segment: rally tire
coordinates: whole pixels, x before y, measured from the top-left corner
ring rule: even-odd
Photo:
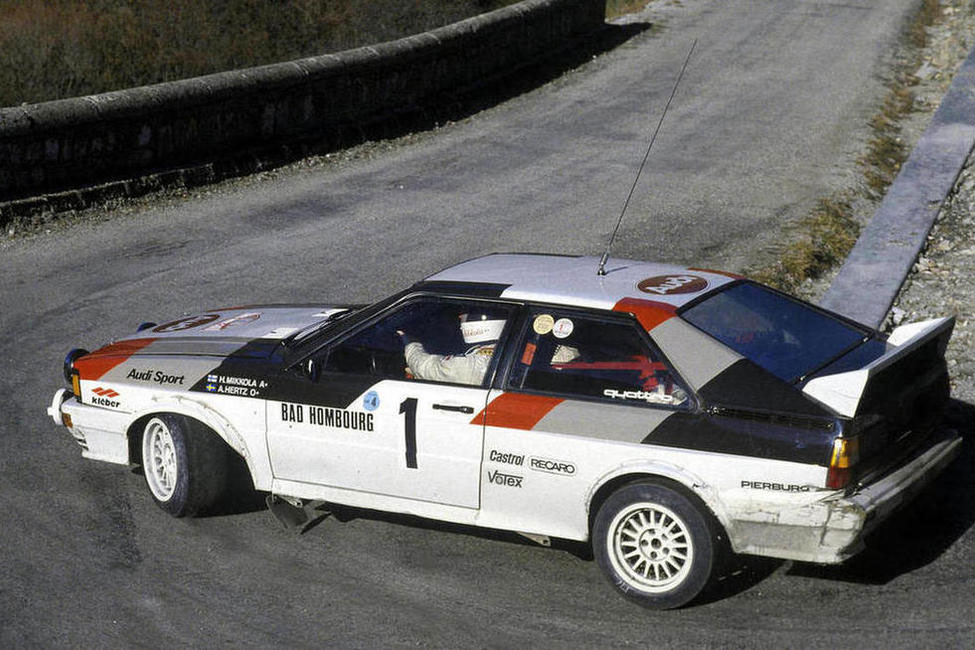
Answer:
[[[594,521],[592,534],[594,555],[605,576],[624,596],[645,607],[653,609],[670,609],[685,605],[699,595],[709,582],[715,565],[718,545],[709,514],[690,496],[677,487],[655,482],[640,482],[626,485],[610,495],[600,507]]]
[[[200,422],[180,415],[165,413],[152,416],[144,425],[141,444],[143,472],[150,495],[159,507],[174,517],[192,516],[203,513],[212,508],[221,498],[227,483],[228,469],[226,445],[214,432]]]

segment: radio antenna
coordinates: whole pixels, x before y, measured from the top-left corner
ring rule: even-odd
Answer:
[[[602,276],[606,275],[605,265],[626,211],[647,161],[656,138],[682,78],[697,42],[696,38],[690,48],[660,118],[652,135],[647,149],[622,209],[606,249],[600,260],[597,270],[597,275]]]

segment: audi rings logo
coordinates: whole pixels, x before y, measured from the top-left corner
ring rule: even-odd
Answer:
[[[708,280],[695,275],[684,274],[680,275],[666,275],[647,278],[638,283],[637,287],[641,292],[659,295],[684,294],[700,292],[708,287]]]

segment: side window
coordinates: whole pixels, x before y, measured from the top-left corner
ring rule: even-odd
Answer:
[[[636,325],[574,314],[561,314],[553,311],[535,313],[523,339],[509,381],[511,388],[603,399],[615,403],[641,403],[664,406],[679,407],[688,403],[688,392],[662,360],[662,356],[649,344]]]
[[[326,349],[320,361],[322,370],[329,372],[375,376],[381,378],[437,381],[470,385],[482,385],[493,366],[495,349],[514,310],[513,306],[488,302],[420,297],[395,306],[374,322]]]

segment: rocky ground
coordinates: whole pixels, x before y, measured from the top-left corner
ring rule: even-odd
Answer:
[[[975,210],[975,157],[971,157],[960,176],[953,196],[942,211],[936,224],[928,238],[927,248],[920,257],[897,299],[891,318],[892,324],[921,320],[946,315],[955,315],[957,319],[954,333],[947,352],[949,367],[952,378],[952,392],[955,399],[975,405],[975,308]]]
[[[947,354],[952,381],[952,394],[956,401],[951,416],[953,426],[960,429],[974,429],[975,424],[966,421],[975,408],[975,154],[968,160],[958,179],[953,193],[939,215],[926,246],[905,283],[884,327],[888,331],[898,324],[949,315],[957,316],[955,329]],[[954,75],[975,44],[975,3],[970,0],[942,0],[940,20],[927,30],[927,44],[922,53],[920,66],[911,72],[918,81],[912,88],[915,110],[901,122],[901,139],[911,149],[925,129],[951,83]],[[816,301],[832,279],[827,277],[808,284],[801,293]],[[860,220],[868,219],[883,197],[873,197],[857,206]]]
[[[888,327],[901,323],[954,314],[957,319],[953,336],[947,352],[953,397],[966,405],[965,411],[970,412],[975,402],[975,254],[975,155],[969,159],[958,180],[953,194],[942,210],[928,240],[927,246],[904,285],[888,320]],[[916,112],[901,126],[905,139],[912,144],[927,125],[931,112],[937,108],[955,73],[975,43],[975,5],[969,0],[942,1],[943,21],[928,30],[928,42],[921,65],[914,73],[919,80],[914,92]]]

